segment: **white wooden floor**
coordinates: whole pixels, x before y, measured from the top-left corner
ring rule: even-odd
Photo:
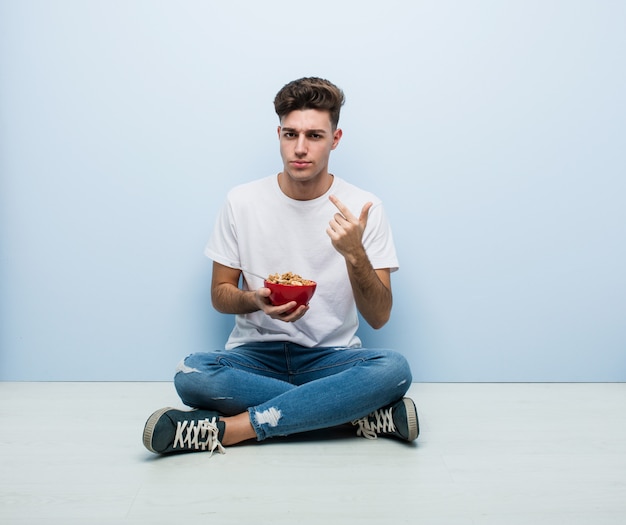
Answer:
[[[422,434],[414,446],[387,439],[368,441],[343,431],[228,448],[225,455],[192,454],[169,457],[156,457],[145,450],[140,440],[146,418],[160,406],[181,406],[170,383],[0,383],[0,524],[213,524],[329,524],[394,523],[462,525],[568,524],[619,525],[626,523],[626,384],[413,384],[410,392],[419,410]]]

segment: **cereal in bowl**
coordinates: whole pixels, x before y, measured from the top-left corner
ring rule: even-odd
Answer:
[[[292,272],[288,272],[281,274],[276,273],[274,274],[270,274],[266,281],[271,283],[278,284],[298,286],[307,286],[311,285],[315,282],[301,277],[301,276]]]

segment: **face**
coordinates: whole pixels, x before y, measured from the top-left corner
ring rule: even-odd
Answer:
[[[323,194],[330,186],[332,178],[328,172],[328,163],[331,151],[336,148],[341,138],[343,132],[339,129],[333,130],[331,125],[329,112],[311,109],[293,111],[284,116],[278,129],[278,134],[280,142],[280,151],[284,166],[283,171],[279,176],[279,181],[284,192],[288,195],[295,198],[301,198],[305,192],[304,198],[314,198]]]

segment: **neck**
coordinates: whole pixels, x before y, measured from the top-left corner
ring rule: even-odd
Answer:
[[[334,178],[332,174],[328,173],[314,180],[304,181],[296,181],[292,179],[283,172],[278,174],[278,183],[281,190],[288,197],[295,200],[313,200],[325,194],[332,185]]]

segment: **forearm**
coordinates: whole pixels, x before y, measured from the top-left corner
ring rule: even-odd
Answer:
[[[228,314],[243,314],[250,313],[260,310],[255,300],[255,292],[243,290],[229,283],[222,283],[212,287],[212,304],[217,311]]]
[[[390,317],[393,300],[389,282],[385,283],[381,280],[379,273],[372,266],[367,256],[364,252],[356,257],[346,258],[346,263],[356,305],[363,318],[375,329],[379,329],[386,324]],[[388,270],[380,271],[380,275],[388,279]]]

